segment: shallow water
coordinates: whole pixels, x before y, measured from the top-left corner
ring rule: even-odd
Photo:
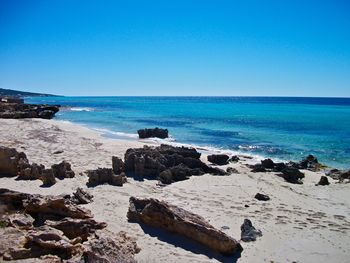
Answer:
[[[350,168],[350,98],[292,98],[270,97],[30,97],[25,100],[30,103],[43,103],[58,104],[68,107],[61,110],[57,115],[57,119],[70,121],[86,125],[89,127],[102,130],[109,136],[123,137],[133,139],[137,138],[136,131],[141,128],[156,127],[168,128],[171,136],[179,142],[231,150],[285,160],[298,160],[309,154],[315,154],[320,161],[330,166],[341,168]]]

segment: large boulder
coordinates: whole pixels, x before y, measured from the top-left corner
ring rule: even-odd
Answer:
[[[186,179],[192,175],[201,175],[205,173],[209,173],[217,175],[226,175],[227,173],[220,169],[208,166],[200,160],[200,154],[194,148],[181,147],[177,147],[166,145],[160,145],[162,146],[154,147],[145,146],[142,148],[132,148],[127,150],[125,154],[125,171],[127,175],[131,176],[146,177],[154,179],[160,179],[164,184]]]
[[[214,164],[219,165],[224,165],[228,164],[229,156],[225,154],[215,154],[211,155],[208,155],[207,157],[208,161]]]
[[[282,170],[282,176],[287,182],[295,184],[302,184],[301,178],[302,180],[305,176],[304,173],[300,172],[297,168],[291,167],[286,167],[286,168]]]
[[[7,176],[11,176],[13,177],[18,175],[19,167],[20,163],[28,163],[27,157],[26,157],[25,153],[21,152],[17,152],[16,150],[17,149],[0,146],[0,177]]]
[[[205,221],[205,219],[197,215],[183,209],[155,199],[139,199],[131,196],[130,200],[130,204],[127,216],[129,221],[147,224],[153,227],[161,228],[186,237],[202,244],[216,251],[227,255],[231,255],[242,250],[241,245],[234,239],[228,236]]]
[[[122,186],[126,181],[126,177],[124,173],[118,174],[119,175],[114,174],[112,169],[108,168],[99,168],[95,170],[88,170],[87,173],[89,179],[87,184],[89,187],[93,187],[98,185],[107,183],[108,184],[116,186]]]
[[[71,168],[71,166],[69,162],[63,161],[61,163],[52,165],[51,167],[53,171],[55,177],[60,179],[69,178],[73,178],[75,175],[74,171]]]
[[[141,129],[137,131],[140,139],[150,138],[154,137],[163,139],[168,138],[168,131],[167,129],[163,129],[156,127],[157,128],[147,129]]]
[[[261,161],[261,164],[264,168],[269,169],[273,169],[275,167],[275,163],[270,159],[265,159]]]

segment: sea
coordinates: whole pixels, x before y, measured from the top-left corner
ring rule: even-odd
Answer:
[[[297,161],[310,154],[315,155],[319,161],[331,167],[343,169],[350,169],[350,98],[257,97],[109,97],[26,97],[24,102],[31,103],[58,104],[63,106],[54,119],[73,122],[97,130],[107,137],[118,139],[137,140],[137,129],[159,127],[168,129],[171,137],[167,142],[173,142],[200,147],[215,151],[229,151],[264,158],[268,157],[273,159],[285,161]]]

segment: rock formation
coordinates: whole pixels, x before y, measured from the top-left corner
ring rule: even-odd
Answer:
[[[155,199],[138,199],[131,196],[129,210],[127,216],[129,221],[147,224],[153,227],[161,228],[166,230],[186,237],[202,244],[210,248],[211,249],[226,255],[231,255],[242,250],[241,245],[234,239],[226,235],[226,234],[215,228],[199,216],[175,206],[169,204]]]
[[[326,175],[330,177],[335,180],[339,180],[341,182],[345,180],[346,179],[350,179],[350,170],[345,170],[331,169],[330,171],[326,172]]]
[[[104,229],[107,223],[97,222],[91,217],[91,212],[78,206],[69,200],[61,196],[46,196],[26,194],[5,189],[0,189],[0,205],[4,207],[0,215],[0,219],[2,223],[0,230],[0,261],[17,260],[25,260],[29,262],[95,262],[113,263],[115,262],[132,263],[136,262],[133,256],[140,251],[134,239],[126,235],[126,232],[112,233]]]
[[[286,167],[286,168],[282,170],[281,178],[282,176],[287,182],[295,184],[302,184],[301,178],[302,180],[305,176],[304,173],[300,172],[297,168],[291,167]]]
[[[255,241],[257,237],[262,236],[262,232],[261,231],[256,229],[252,224],[252,222],[248,219],[244,219],[244,223],[241,226],[241,240],[245,242],[248,242]]]
[[[12,103],[6,103],[0,102],[0,118],[12,119],[33,118],[38,118],[49,119],[53,118],[55,114],[59,111],[59,105],[50,105],[34,104]]]
[[[145,146],[142,148],[132,148],[127,150],[125,154],[125,171],[128,176],[146,177],[156,179],[160,179],[163,183],[167,184],[178,181],[188,179],[189,176],[196,175],[201,175],[205,173],[210,173],[216,175],[226,175],[226,172],[218,168],[208,166],[200,160],[200,154],[194,148],[179,147],[175,147],[167,145],[160,145],[162,146],[154,147]]]
[[[138,134],[140,139],[150,138],[154,137],[163,139],[168,138],[168,131],[167,129],[163,129],[156,127],[157,128],[147,129],[142,129],[138,130]]]
[[[322,185],[320,186],[329,185],[330,184],[327,177],[325,176],[321,176],[320,181],[315,185]]]
[[[214,164],[219,165],[224,165],[228,164],[229,156],[225,154],[215,154],[211,155],[208,155],[207,157],[208,161]]]
[[[126,177],[124,173],[118,174],[119,175],[114,174],[112,169],[110,168],[99,168],[95,170],[89,170],[88,169],[87,174],[89,178],[87,185],[90,187],[93,187],[98,185],[107,183],[108,184],[116,186],[122,186],[126,181]]]
[[[51,167],[53,171],[53,173],[55,177],[60,179],[69,178],[73,178],[75,175],[74,171],[72,171],[70,163],[69,163],[65,161],[60,162],[62,163],[52,165]]]

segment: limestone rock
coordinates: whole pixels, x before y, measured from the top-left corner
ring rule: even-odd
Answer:
[[[77,188],[76,190],[77,191],[73,193],[73,197],[71,199],[72,202],[76,204],[87,204],[91,202],[93,198],[93,195],[90,194],[81,188]]]
[[[155,227],[161,228],[184,236],[202,244],[214,250],[224,254],[231,255],[243,249],[237,241],[214,227],[204,220],[204,218],[180,208],[155,199],[139,199],[131,196],[129,209],[127,214],[129,221],[143,223]]]
[[[101,262],[102,263],[136,263],[134,256],[135,254],[139,253],[140,249],[133,238],[129,237],[126,233],[122,231],[117,234],[111,233],[105,230],[99,230],[86,242],[84,242],[84,262],[89,263]]]
[[[108,184],[118,186],[122,186],[126,181],[126,177],[124,173],[117,175],[114,174],[112,169],[108,168],[99,168],[95,170],[91,170],[87,171],[88,176],[89,180],[87,184],[90,187],[96,186],[98,185],[107,183]]]

